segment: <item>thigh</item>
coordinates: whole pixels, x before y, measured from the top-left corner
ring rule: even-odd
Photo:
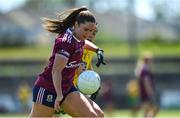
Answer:
[[[38,104],[33,102],[32,109],[31,110],[30,117],[52,117],[54,112],[54,109],[50,107],[44,106],[46,105]]]
[[[97,117],[97,115],[90,103],[85,96],[81,93],[77,91],[75,91],[70,93],[66,96],[66,97],[61,106],[62,106],[63,110],[68,114],[71,116],[76,117]]]

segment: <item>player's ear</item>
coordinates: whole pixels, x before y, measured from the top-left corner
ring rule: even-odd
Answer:
[[[78,22],[76,20],[74,26],[76,29],[78,26]]]

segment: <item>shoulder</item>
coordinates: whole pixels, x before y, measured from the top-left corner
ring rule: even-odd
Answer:
[[[71,30],[69,29],[66,30],[66,31],[58,35],[56,39],[56,43],[64,43],[71,44],[73,41],[73,35]]]

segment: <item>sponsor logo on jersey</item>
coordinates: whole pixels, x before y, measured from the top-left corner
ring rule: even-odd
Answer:
[[[73,61],[69,63],[66,65],[66,68],[75,68],[81,66],[83,64],[84,66],[84,63],[83,62],[79,63],[75,62],[77,61]]]

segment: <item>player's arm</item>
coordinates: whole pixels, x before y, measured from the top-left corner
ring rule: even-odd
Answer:
[[[91,42],[87,40],[85,40],[85,44],[83,48],[84,48],[91,51],[96,52],[98,49],[98,47],[94,44]]]
[[[57,95],[55,103],[55,110],[59,111],[60,107],[59,102],[60,104],[60,102],[63,98],[62,90],[61,87],[62,89],[61,85],[62,77],[61,73],[62,71],[65,67],[68,61],[68,58],[60,54],[57,54],[56,53],[55,58],[52,70],[52,74],[53,82],[56,92]]]
[[[93,67],[91,62],[87,68],[87,70],[93,70]]]
[[[96,65],[98,68],[101,64],[106,65],[105,61],[104,60],[104,54],[103,56],[104,51],[100,48],[99,48],[94,44],[91,42],[87,40],[85,40],[85,44],[83,48],[85,48],[86,49],[97,53],[98,63],[97,61]]]
[[[87,57],[85,61],[88,63],[89,61],[89,64],[87,64],[87,70],[93,70],[92,59],[92,54],[87,60]],[[88,53],[91,54],[93,53],[89,51]]]

